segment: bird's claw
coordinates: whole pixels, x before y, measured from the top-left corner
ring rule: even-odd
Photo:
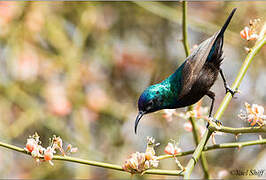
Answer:
[[[220,129],[222,125],[222,122],[212,117],[209,117],[209,121],[208,119],[209,124],[207,126],[208,129],[210,123],[211,126],[215,126],[217,128],[215,129]]]
[[[235,91],[231,89],[228,85],[225,86],[226,92],[227,95],[228,91],[232,96],[234,99],[234,95],[239,91],[235,90]]]
[[[218,126],[222,126],[222,122],[218,120],[213,118],[212,121]]]

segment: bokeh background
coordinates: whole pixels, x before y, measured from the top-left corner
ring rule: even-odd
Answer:
[[[187,120],[175,116],[171,119],[166,119],[163,111],[145,116],[140,123],[137,136],[133,132],[134,123],[137,112],[137,101],[140,94],[148,85],[161,81],[174,71],[186,59],[182,41],[182,31],[181,24],[182,6],[181,2],[18,2],[0,2],[0,135],[1,141],[24,147],[28,136],[38,131],[44,146],[48,146],[48,138],[55,134],[61,137],[66,144],[70,143],[80,149],[73,156],[91,160],[102,161],[121,165],[131,152],[145,151],[146,136],[152,136],[161,144],[156,151],[158,155],[164,154],[163,150],[170,139],[180,140],[180,148],[185,151],[193,149],[195,145],[191,132],[187,132],[183,127]],[[244,47],[252,47],[254,42],[248,42],[240,38],[239,32],[248,24],[250,19],[259,18],[264,22],[266,17],[266,2],[188,2],[188,39],[191,48],[217,32],[234,6],[238,9],[225,35],[223,70],[229,83],[232,83],[247,53]],[[47,163],[36,164],[31,157],[0,147],[0,178],[69,179],[75,178],[104,179],[130,179],[129,173],[71,163],[54,161],[54,167]],[[244,108],[244,102],[266,105],[266,65],[265,61],[266,51],[265,46],[256,57],[240,87],[241,94],[236,94],[237,98],[232,100],[222,119],[224,125],[235,127],[248,126],[248,123],[238,118],[239,111]],[[206,153],[211,175],[215,178],[230,177],[230,169],[266,169],[266,155],[265,146],[252,146],[239,149],[228,149],[211,151]],[[233,135],[216,136],[216,143],[241,141],[258,139],[258,134],[240,135],[237,141]],[[215,111],[226,93],[220,76],[213,89],[216,93]],[[160,169],[177,169],[174,159],[160,161]],[[191,177],[198,178],[204,176],[199,162]],[[153,178],[170,178],[172,177],[147,175],[143,177],[135,176],[140,179]],[[190,156],[179,158],[181,164],[186,165]],[[211,101],[207,98],[203,98],[203,106],[209,106]],[[186,108],[176,110],[185,113]]]

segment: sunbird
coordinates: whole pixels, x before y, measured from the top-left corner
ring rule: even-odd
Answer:
[[[138,103],[138,108],[139,112],[136,118],[135,123],[135,134],[137,131],[137,127],[139,122],[143,115],[164,109],[174,109],[188,106],[194,104],[200,100],[203,96],[207,95],[212,100],[209,115],[211,117],[215,99],[215,93],[210,90],[216,80],[219,72],[223,80],[226,93],[230,92],[233,97],[236,91],[232,90],[228,85],[222,70],[220,67],[223,60],[223,49],[222,51],[223,45],[224,33],[228,26],[237,8],[234,8],[230,14],[222,28],[212,36],[206,40],[201,43],[186,59],[182,65],[172,74],[167,78],[160,83],[152,85],[145,89],[139,98]]]

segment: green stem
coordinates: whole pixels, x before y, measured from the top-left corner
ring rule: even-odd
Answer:
[[[266,41],[266,35],[264,35],[264,36],[260,41],[256,42],[255,46],[252,48],[250,52],[247,56],[234,82],[232,86],[233,91],[234,90],[238,89],[243,78],[246,73],[247,70],[250,64],[255,56],[264,45],[265,45]],[[230,93],[227,93],[227,94],[223,100],[215,115],[216,115],[216,119],[220,119],[227,106],[230,101],[232,97]]]
[[[234,148],[241,148],[247,146],[251,146],[255,145],[266,144],[266,139],[261,139],[263,140],[258,140],[242,142],[228,143],[217,144],[208,146],[205,146],[203,149],[203,151],[215,150],[217,149]],[[193,152],[196,150],[192,150],[188,151],[182,152],[176,155],[174,156],[176,157],[179,157],[188,155],[193,154]],[[174,157],[173,155],[160,155],[162,156],[158,156],[159,161],[160,160],[172,158]]]
[[[187,166],[186,165],[186,170],[184,174],[184,179],[189,179],[190,175],[200,156],[204,147],[212,132],[211,131],[207,129],[200,142],[196,148],[191,159],[190,160]]]
[[[239,71],[237,76],[232,86],[233,90],[237,89],[242,81],[243,78],[251,62],[262,47],[265,45],[266,41],[266,35],[264,35],[264,37],[258,41],[257,41],[255,45],[251,50],[247,56],[244,62],[241,67],[240,71]],[[192,172],[196,163],[193,161],[197,161],[203,149],[209,138],[212,133],[212,130],[208,129],[207,129],[204,135],[196,149],[194,153],[193,154],[193,158],[191,158],[186,168],[186,170],[184,174],[184,179],[189,179]],[[225,97],[219,107],[214,117],[215,119],[219,120],[227,107],[231,99],[232,98],[231,93],[227,93]]]
[[[121,171],[124,171],[122,167],[123,166],[107,163],[99,162],[95,161],[87,160],[82,159],[68,156],[63,156],[55,155],[53,158],[53,160],[66,161],[71,162],[88,165],[105,168]],[[169,175],[182,176],[181,171],[173,170],[154,169],[149,169],[145,171],[145,174],[165,175]],[[22,153],[26,154],[31,156],[31,154],[24,149],[16,146],[1,142],[0,141],[0,146],[16,151]]]
[[[115,170],[124,171],[120,165],[111,164],[107,163],[99,162],[95,161],[87,160],[82,159],[68,156],[61,156],[57,155],[53,157],[53,160],[57,160],[64,161],[72,162],[82,164],[94,166],[99,167],[111,169]]]
[[[198,134],[198,129],[197,125],[195,121],[195,118],[191,117],[189,119],[190,123],[191,121],[192,127],[192,131],[195,143],[197,147],[200,141],[200,138]],[[202,167],[204,174],[204,179],[209,179],[210,177],[210,176],[208,172],[208,165],[207,160],[205,154],[206,153],[202,153],[200,159]],[[193,106],[189,106],[188,111],[189,111],[193,110]]]
[[[120,171],[124,171],[120,165],[118,165],[106,163],[94,161],[86,160],[78,158],[66,156],[61,156],[55,155],[52,160],[55,160],[71,162],[88,165],[94,166],[111,169]],[[266,139],[261,139],[263,140],[248,141],[244,142],[230,143],[217,144],[210,146],[204,147],[203,151],[207,151],[216,149],[233,148],[241,148],[247,146],[257,145],[262,144],[266,144]],[[183,171],[171,170],[150,169],[145,171],[144,170],[143,174],[149,174],[168,175],[181,176]],[[22,153],[26,154],[31,156],[32,155],[25,150],[25,149],[12,145],[6,143],[0,142],[0,146],[16,151]],[[174,157],[179,157],[188,155],[193,153],[194,151],[195,150],[192,150],[188,151],[182,152],[177,155]],[[172,155],[160,155],[162,156],[158,156],[158,160],[168,159],[169,158],[173,158],[174,156]]]
[[[183,39],[183,43],[186,55],[186,57],[188,57],[190,53],[189,44],[188,45],[187,34],[187,2],[185,1],[182,2],[183,6],[182,11],[183,12],[182,21],[182,25]]]
[[[149,169],[145,171],[142,173],[142,175],[147,174],[162,175],[178,176],[183,176],[182,172],[184,171],[176,170],[165,170],[153,169]]]
[[[217,131],[227,133],[235,134],[235,135],[243,133],[266,133],[266,127],[264,126],[258,127],[260,126],[256,127],[248,127],[234,128],[230,127],[220,126],[219,127],[210,125],[209,128],[212,131]]]
[[[182,3],[183,6],[182,11],[183,16],[182,17],[182,23],[183,45],[185,50],[186,56],[187,58],[190,54],[190,50],[187,35],[187,3],[188,2],[184,1]],[[195,121],[195,118],[191,117],[189,119],[190,123],[191,121],[192,127],[192,131],[194,139],[196,146],[199,144],[200,138],[198,134],[198,129],[197,125]],[[205,179],[209,179],[210,177],[208,171],[208,167],[207,160],[204,153],[203,154],[202,152],[200,161],[201,159],[202,168],[204,173],[204,177]],[[188,111],[194,110],[193,109],[193,105],[192,105],[188,107]]]

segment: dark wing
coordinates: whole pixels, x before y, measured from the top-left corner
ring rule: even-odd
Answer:
[[[179,95],[179,99],[181,98],[189,92],[192,86],[196,80],[199,74],[199,73],[207,59],[210,54],[211,58],[209,59],[212,59],[213,53],[217,50],[222,52],[223,36],[223,35],[229,24],[236,10],[236,8],[234,8],[231,12],[221,29],[221,30],[217,32],[211,37],[200,44],[198,48],[194,50],[190,56],[188,57],[184,63],[184,67],[182,71],[182,89]],[[212,47],[214,47],[213,49],[212,51]]]
[[[206,61],[208,56],[215,41],[220,31],[214,34],[214,35],[203,42],[199,45],[185,61],[185,63],[182,72],[182,89],[179,95],[179,99],[189,92],[192,86],[196,80],[203,66]]]

